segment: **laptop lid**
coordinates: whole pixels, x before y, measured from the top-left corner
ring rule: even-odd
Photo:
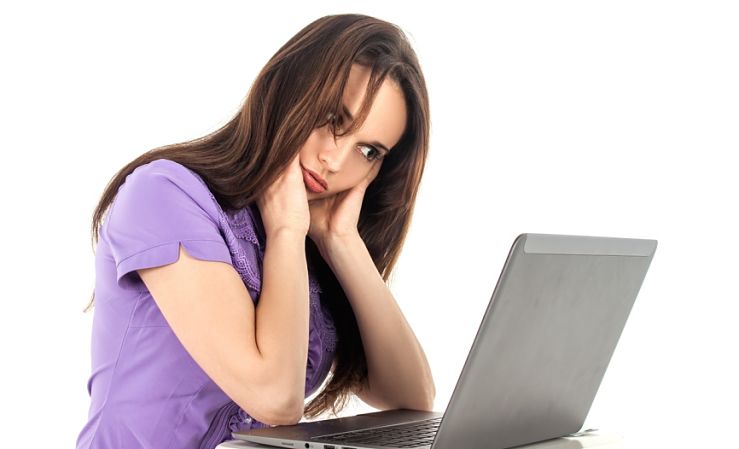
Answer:
[[[554,438],[576,432],[582,427],[650,264],[658,242],[653,240],[534,234],[522,234],[514,242],[449,403],[432,448],[498,449]]]

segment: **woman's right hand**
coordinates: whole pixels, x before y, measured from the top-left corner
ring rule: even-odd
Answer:
[[[310,214],[306,190],[300,164],[299,154],[298,153],[290,164],[267,189],[263,195],[258,198],[257,202],[266,234],[271,235],[281,229],[287,229],[307,235],[310,225]]]

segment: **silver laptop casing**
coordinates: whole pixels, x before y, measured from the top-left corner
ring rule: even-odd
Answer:
[[[502,449],[568,435],[581,429],[658,245],[655,240],[537,234],[521,234],[514,242],[485,313],[432,445],[419,447],[435,449]],[[335,448],[378,449],[394,447],[388,446],[322,442],[317,436],[366,428],[386,426],[441,416],[438,412],[391,410],[334,419],[232,433],[233,438],[279,447],[322,449],[327,445]]]

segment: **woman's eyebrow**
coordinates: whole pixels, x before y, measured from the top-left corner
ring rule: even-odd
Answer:
[[[372,145],[376,146],[384,150],[385,154],[389,153],[390,150],[383,144],[377,141],[372,141],[374,142],[367,142]],[[342,103],[343,111],[349,120],[349,121],[353,122],[354,121],[354,117],[353,116],[345,104]]]

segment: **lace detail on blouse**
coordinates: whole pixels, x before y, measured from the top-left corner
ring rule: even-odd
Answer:
[[[309,292],[312,293],[322,293],[322,290],[317,280],[314,276],[310,276],[309,279]]]
[[[219,217],[226,242],[232,257],[235,268],[247,285],[257,292],[261,293],[261,278],[252,265],[247,260],[247,256],[237,243],[236,236],[229,225],[229,221],[225,212],[219,209]],[[260,249],[260,254],[261,256],[261,247]]]
[[[263,246],[260,242],[251,224],[252,219],[248,207],[235,211],[229,211],[228,214],[223,210],[215,197],[208,187],[204,180],[196,173],[188,168],[194,174],[196,179],[204,186],[216,207],[219,217],[219,223],[233,262],[234,267],[247,286],[259,294],[261,293],[261,278],[252,265],[247,259],[247,255],[237,242],[236,238],[241,238],[249,241],[256,246],[261,257],[263,257]]]
[[[335,351],[337,339],[336,330],[329,311],[323,304],[318,301],[314,302],[311,302],[311,306],[314,310],[312,316],[316,316],[321,321],[316,327],[319,332],[320,337],[326,352],[332,353]]]
[[[260,249],[262,249],[262,245],[255,231],[251,225],[253,218],[248,208],[242,208],[244,209],[233,211],[227,213],[229,222],[236,237],[242,239],[249,241]]]

